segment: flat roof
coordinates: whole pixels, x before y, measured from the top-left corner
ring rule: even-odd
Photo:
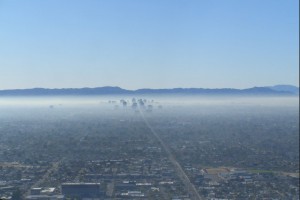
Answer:
[[[62,185],[100,185],[100,183],[62,183]]]

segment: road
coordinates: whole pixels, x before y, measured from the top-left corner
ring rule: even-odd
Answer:
[[[62,161],[63,160],[56,162],[55,161],[52,165],[45,173],[36,183],[31,186],[31,188],[26,192],[24,196],[26,197],[26,196],[30,194],[30,189],[32,188],[38,187],[45,181],[49,178],[51,173],[55,171],[57,171],[59,165]]]
[[[195,187],[191,182],[190,180],[182,168],[180,164],[179,164],[170,150],[166,145],[164,142],[157,133],[152,127],[144,115],[144,114],[139,105],[138,107],[139,111],[145,123],[152,133],[153,135],[158,141],[166,153],[168,157],[168,158],[173,165],[175,169],[175,170],[189,192],[190,196],[193,200],[201,200],[202,198]]]

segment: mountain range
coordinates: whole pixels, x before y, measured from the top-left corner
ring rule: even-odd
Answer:
[[[244,89],[224,88],[216,89],[194,88],[183,88],[161,89],[148,89],[128,90],[117,87],[108,86],[104,87],[88,88],[70,88],[52,89],[42,88],[22,89],[0,90],[0,96],[34,96],[73,95],[127,95],[125,94],[131,95],[138,94],[136,95],[153,94],[159,95],[170,94],[177,94],[200,95],[267,95],[294,96],[299,95],[299,87],[294,86],[290,85],[274,85],[276,86],[256,87]]]

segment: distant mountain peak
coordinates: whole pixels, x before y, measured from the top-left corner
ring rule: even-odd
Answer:
[[[275,91],[285,92],[289,92],[295,94],[299,94],[299,87],[294,86],[292,85],[288,85],[283,84],[279,85],[271,86],[269,88]]]

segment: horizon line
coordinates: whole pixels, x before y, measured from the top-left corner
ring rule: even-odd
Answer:
[[[261,86],[255,86],[244,88],[225,87],[216,87],[212,88],[204,87],[181,87],[163,88],[147,88],[129,89],[118,86],[104,86],[86,87],[63,87],[59,88],[55,87],[54,88],[50,87],[39,87],[23,88],[5,89],[0,89],[0,91],[17,90],[23,90],[42,89],[47,89],[51,90],[62,89],[88,89],[107,88],[117,88],[129,91],[134,91],[147,89],[152,90],[161,90],[180,89],[232,89],[241,90],[253,88],[267,88],[277,86],[290,86],[299,88],[299,86],[288,84],[275,84],[277,85]]]

